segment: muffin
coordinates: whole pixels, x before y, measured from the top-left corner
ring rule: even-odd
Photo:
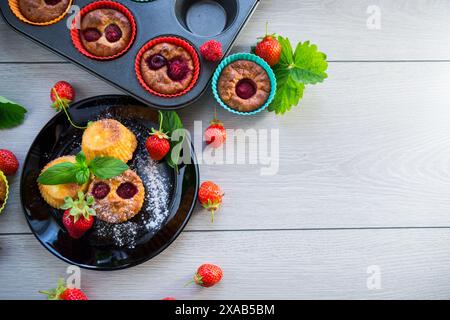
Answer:
[[[110,119],[103,119],[95,122],[88,126],[82,137],[82,149],[88,161],[98,157],[113,157],[126,162],[132,159],[133,154],[137,147],[137,140],[134,134],[122,124],[116,120]]]
[[[122,175],[106,180],[95,178],[89,187],[88,194],[93,196],[95,199],[95,204],[93,208],[95,209],[97,218],[109,223],[122,223],[134,217],[141,209],[144,203],[145,191],[141,178],[132,170],[127,170]]]
[[[42,196],[47,203],[51,206],[58,209],[64,204],[64,198],[67,197],[76,198],[78,191],[84,192],[88,189],[89,183],[82,185],[81,186],[75,183],[69,183],[71,184],[51,185],[46,185],[38,184],[39,189]],[[67,162],[76,163],[75,156],[64,156],[54,160],[49,163],[42,169],[41,173],[53,166],[60,163]]]
[[[107,57],[114,56],[126,50],[132,40],[133,30],[132,26],[127,16],[118,10],[106,8],[92,10],[81,17],[81,21],[80,36],[81,42],[86,51],[95,56],[100,57]]]
[[[65,14],[67,10],[71,3],[71,0],[18,0],[19,7],[20,11],[25,18],[32,22],[37,23],[44,23],[49,22],[58,18]]]
[[[0,212],[6,200],[7,192],[7,187],[6,180],[3,175],[0,175]]]
[[[271,81],[266,71],[258,64],[252,61],[246,60],[238,60],[231,63],[223,69],[218,81],[217,88],[220,99],[229,107],[240,112],[250,112],[258,109],[264,105],[270,96],[271,90]]]
[[[165,95],[173,95],[181,93],[188,88],[193,80],[195,68],[193,58],[189,52],[182,46],[175,44],[166,42],[162,42],[151,47],[143,53],[140,63],[140,70],[143,80],[149,88],[157,93]]]

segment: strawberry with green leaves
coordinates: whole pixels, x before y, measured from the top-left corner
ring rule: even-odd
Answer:
[[[166,133],[164,133],[162,128],[163,120],[163,115],[160,111],[159,115],[160,119],[159,130],[152,128],[152,132],[146,141],[146,148],[150,156],[153,160],[158,161],[162,160],[167,155],[170,150],[170,146],[169,137]]]
[[[48,300],[88,300],[86,296],[80,289],[74,288],[68,288],[65,283],[64,279],[60,278],[58,280],[57,287],[49,290],[47,291],[40,291],[38,292],[47,295]]]
[[[80,126],[74,123],[72,120],[68,110],[70,104],[75,98],[75,91],[71,84],[65,81],[59,81],[52,87],[50,93],[50,97],[52,102],[51,107],[55,109],[57,112],[64,111],[68,120],[72,126],[78,129],[86,129],[87,127]]]
[[[67,231],[72,238],[77,239],[81,238],[93,225],[94,221],[95,214],[95,210],[92,208],[95,202],[94,197],[92,196],[85,196],[83,192],[79,191],[77,200],[73,200],[72,198],[68,197],[65,198],[65,202],[61,209],[65,210],[62,221]]]
[[[211,181],[206,181],[201,184],[198,193],[198,199],[201,205],[207,210],[211,212],[211,219],[213,223],[215,214],[215,213],[219,208],[222,203],[224,193],[220,187],[216,184]]]
[[[219,266],[212,264],[207,263],[200,266],[194,276],[194,277],[193,281],[198,285],[202,286],[203,287],[211,287],[215,285],[219,282],[220,282],[223,277],[223,272],[221,268]]]

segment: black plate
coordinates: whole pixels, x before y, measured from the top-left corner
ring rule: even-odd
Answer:
[[[161,35],[174,35],[185,39],[197,49],[206,41],[212,39],[220,41],[223,46],[224,53],[228,53],[238,35],[248,20],[258,4],[260,0],[158,0],[140,3],[129,0],[115,0],[128,8],[134,16],[137,27],[136,39],[128,52],[119,58],[108,61],[101,61],[93,60],[83,55],[73,46],[70,35],[70,31],[66,26],[69,15],[57,23],[49,26],[34,26],[21,22],[11,11],[8,5],[8,0],[0,0],[0,10],[4,19],[12,28],[43,46],[80,66],[97,76],[109,82],[144,103],[162,109],[178,109],[191,104],[205,92],[216,68],[219,63],[206,62],[200,55],[200,75],[197,83],[191,91],[182,96],[174,98],[163,98],[153,95],[145,90],[139,83],[135,75],[134,66],[136,56],[141,47],[150,40]],[[74,4],[82,8],[95,1],[91,0],[74,0]]]
[[[50,120],[38,135],[31,147],[24,163],[21,179],[21,200],[27,220],[32,231],[40,242],[52,253],[64,261],[87,269],[112,270],[127,268],[147,261],[161,252],[173,242],[186,225],[195,206],[199,181],[199,174],[192,143],[183,152],[190,152],[192,163],[180,166],[178,173],[163,162],[155,164],[150,161],[144,147],[145,139],[150,129],[157,126],[158,113],[130,97],[118,95],[90,98],[73,104],[70,111],[75,122],[82,124],[102,118],[113,118],[119,120],[136,134],[139,144],[133,159],[129,163],[130,167],[138,172],[144,182],[146,190],[146,198],[142,211],[126,224],[110,225],[97,219],[93,228],[79,240],[72,239],[67,233],[61,222],[62,211],[51,208],[40,196],[36,180],[43,167],[50,161],[63,155],[76,154],[80,149],[82,131],[70,126],[63,113],[60,113]],[[150,183],[146,181],[150,176],[158,178]],[[152,168],[150,172],[143,173],[144,168]]]

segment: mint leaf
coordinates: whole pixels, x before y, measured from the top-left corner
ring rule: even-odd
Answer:
[[[328,76],[326,72],[328,65],[326,61],[326,55],[318,51],[317,46],[312,44],[308,41],[302,43],[298,43],[294,55],[294,62],[295,66],[292,70],[292,75],[295,81],[304,83],[305,84],[315,84],[324,81]]]
[[[80,151],[76,156],[76,162],[81,165],[86,165],[86,157],[83,151]]]
[[[75,175],[76,181],[78,185],[82,185],[88,182],[89,180],[90,175],[90,171],[89,168],[86,167],[86,168],[79,170],[81,169],[78,169]]]
[[[0,129],[4,129],[11,128],[15,127],[23,123],[25,115],[27,111],[25,108],[9,100],[4,97],[0,96]]]
[[[92,173],[97,177],[101,179],[109,179],[117,176],[121,174],[125,171],[129,169],[128,165],[122,161],[118,159],[111,157],[98,157],[88,162],[88,166]]]
[[[55,165],[49,168],[39,176],[37,180],[39,184],[46,185],[55,185],[72,183],[76,183],[77,179],[76,177],[78,169],[76,164],[68,162],[64,162]]]
[[[183,125],[181,120],[178,115],[175,111],[162,111],[160,115],[160,117],[162,116],[163,117],[162,126],[162,131],[169,134],[169,135],[174,131],[178,129],[183,128]]]

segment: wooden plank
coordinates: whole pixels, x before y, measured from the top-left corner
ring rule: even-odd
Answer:
[[[281,1],[269,0],[262,0],[261,4],[237,41],[238,46],[250,47],[264,32],[266,20],[270,22],[270,30],[288,36],[294,40],[310,40],[319,45],[320,49],[327,53],[331,60],[437,60],[441,59],[448,60],[450,55],[450,22],[448,18],[450,11],[450,3],[446,1],[416,0],[364,0],[360,1],[350,0],[331,1],[323,0],[285,0]],[[20,36],[6,26],[4,22],[0,20],[0,62],[33,61],[63,61],[57,57]],[[370,6],[377,6],[381,13],[381,29],[369,30],[366,23],[370,16],[367,11]]]
[[[206,213],[198,208],[188,227],[192,230],[310,228],[402,227],[407,226],[450,226],[450,177],[448,169],[450,138],[450,113],[447,102],[448,98],[450,63],[331,63],[330,78],[324,84],[308,88],[302,105],[283,117],[264,112],[254,117],[239,117],[218,108],[219,116],[229,129],[278,129],[280,138],[280,161],[278,174],[274,176],[260,176],[262,165],[201,165],[201,178],[216,181],[226,192],[223,208],[217,215],[216,223],[212,225]],[[15,129],[0,132],[0,147],[12,149],[22,162],[30,144],[40,129],[55,113],[48,106],[50,85],[62,77],[76,85],[79,99],[98,94],[117,93],[115,89],[70,65],[0,65],[0,87],[6,96],[23,104],[30,110],[25,124]],[[19,203],[19,176],[12,180],[12,196],[5,213],[0,216],[0,233],[29,231],[23,217]],[[214,103],[209,93],[193,106],[180,112],[186,127],[192,130],[195,120],[201,120],[205,128],[212,117]],[[423,80],[424,73],[428,75],[426,85]]]
[[[160,299],[166,296],[173,296],[179,299],[400,299],[450,299],[449,269],[450,257],[449,243],[450,229],[434,230],[375,230],[339,231],[227,232],[185,232],[164,252],[153,260],[133,268],[112,273],[81,270],[81,284],[90,299]],[[0,236],[0,299],[43,299],[37,292],[52,287],[57,278],[66,275],[66,265],[49,253],[30,235]],[[184,287],[198,266],[206,261],[221,265],[224,271],[224,280],[215,287],[207,289],[194,286]],[[367,284],[369,266],[379,272],[381,289],[369,291]]]

